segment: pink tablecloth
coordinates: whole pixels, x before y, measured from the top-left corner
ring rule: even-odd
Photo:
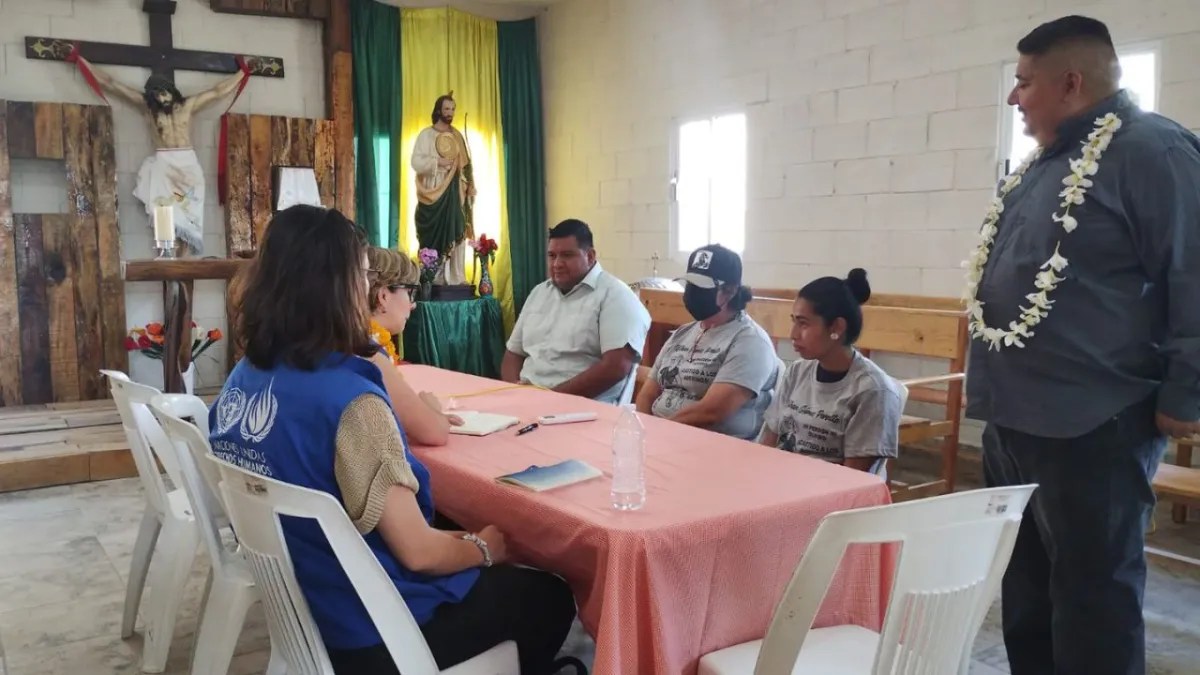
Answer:
[[[886,486],[875,476],[643,415],[647,436],[647,501],[639,512],[617,512],[610,506],[611,434],[619,409],[583,399],[544,391],[518,389],[459,399],[458,408],[515,415],[525,424],[540,415],[594,410],[601,418],[594,422],[540,428],[517,438],[514,429],[480,438],[455,435],[444,448],[415,448],[416,454],[431,470],[436,508],[469,529],[493,523],[508,535],[510,550],[522,561],[562,575],[574,589],[584,625],[597,641],[594,671],[599,675],[692,675],[705,653],[764,636],[774,609],[819,521],[831,511],[885,504],[890,500]],[[857,624],[879,629],[886,600],[880,547],[864,546],[850,550],[830,588],[816,625]],[[540,494],[496,483],[496,476],[577,457],[605,472],[606,477]],[[402,366],[402,372],[412,387],[445,397],[494,388],[503,383],[423,366]]]

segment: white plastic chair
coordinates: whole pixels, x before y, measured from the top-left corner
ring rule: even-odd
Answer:
[[[970,648],[998,589],[1012,551],[1023,512],[1036,486],[1025,485],[964,492],[900,504],[832,513],[822,521],[798,566],[764,638],[708,654],[701,659],[698,675],[787,675],[805,673],[828,675],[967,675],[970,659]],[[902,545],[882,634],[855,625],[810,628],[848,544],[898,542]]]
[[[199,535],[187,496],[181,487],[182,481],[179,465],[162,428],[148,408],[148,403],[160,393],[157,389],[131,381],[124,372],[101,370],[108,379],[147,502],[135,544],[127,585],[121,633],[124,640],[132,636],[149,571],[150,593],[143,616],[144,622],[143,673],[160,673],[165,669],[177,619],[188,579],[199,544]],[[169,491],[159,470],[159,463],[167,473],[175,487]],[[151,567],[151,557],[158,557],[157,563]]]
[[[174,445],[182,476],[183,485],[193,509],[203,542],[211,560],[212,566],[193,647],[191,675],[225,675],[228,671],[250,607],[260,599],[251,572],[240,550],[227,547],[222,540],[221,530],[229,522],[224,507],[217,496],[220,477],[215,467],[205,459],[211,454],[208,438],[208,410],[202,400],[192,395],[171,394],[154,396],[149,406]],[[284,673],[283,664],[273,651],[267,675]]]
[[[217,466],[221,476],[221,489],[231,520],[262,593],[273,642],[273,653],[280,653],[290,675],[324,675],[333,673],[324,645],[298,583],[278,517],[291,516],[316,520],[377,628],[400,673],[412,675],[520,675],[516,643],[508,641],[448,670],[440,671],[417,624],[397,590],[337,500],[329,494],[283,483],[239,468],[212,455],[208,459]]]

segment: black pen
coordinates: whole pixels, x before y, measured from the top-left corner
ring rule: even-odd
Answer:
[[[537,423],[533,423],[518,430],[517,435],[519,436],[537,429],[539,425]]]

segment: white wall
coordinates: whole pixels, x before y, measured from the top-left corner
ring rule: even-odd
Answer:
[[[552,223],[566,216],[582,217],[596,228],[601,257],[610,269],[630,279],[649,274],[651,253],[668,254],[667,184],[672,123],[679,118],[741,110],[748,114],[750,191],[745,258],[751,285],[794,288],[821,274],[843,274],[852,266],[864,266],[878,291],[949,296],[958,294],[963,276],[958,265],[973,242],[995,174],[999,130],[1002,62],[1015,58],[1015,42],[1040,22],[1074,12],[1106,20],[1118,44],[1160,40],[1163,51],[1160,111],[1192,127],[1200,127],[1200,2],[1193,0],[719,0],[568,0],[551,6],[540,20],[547,131],[549,217]]]
[[[24,57],[24,37],[28,35],[137,44],[149,44],[148,25],[140,0],[0,0],[0,99],[102,104],[68,63],[31,61]],[[318,22],[216,14],[209,9],[209,0],[180,0],[173,22],[175,46],[182,48],[283,57],[287,74],[283,80],[253,78],[234,108],[234,112],[324,118],[324,85],[320,27]],[[122,257],[129,260],[151,257],[151,230],[142,204],[131,195],[136,173],[143,159],[154,151],[149,129],[139,113],[117,100],[114,115]],[[224,214],[217,202],[216,176],[218,119],[228,102],[223,102],[197,114],[192,131],[194,145],[206,175],[205,256],[225,256]],[[60,213],[65,196],[62,182],[35,163],[25,172],[20,162],[14,180],[14,207]],[[127,321],[130,326],[163,320],[161,283],[133,283],[126,286]],[[198,282],[193,316],[200,325],[225,329],[224,282]],[[198,386],[217,386],[224,380],[225,341],[206,352],[198,364]],[[129,359],[134,379],[161,386],[161,364],[134,352]],[[224,75],[177,71],[176,84],[186,96],[211,86]],[[100,66],[139,90],[149,73],[144,69]]]
[[[672,0],[568,0],[554,5],[539,20],[547,121],[548,213],[551,223],[572,215],[595,227],[600,256],[606,268],[629,280],[649,275],[654,251],[667,257],[670,242],[667,197],[670,141],[678,119],[744,110],[748,116],[750,187],[745,258],[747,282],[758,287],[795,287],[824,274],[844,275],[852,266],[867,268],[875,291],[957,297],[963,278],[959,264],[973,244],[996,173],[1003,63],[1016,58],[1015,43],[1039,22],[1078,12],[1107,21],[1117,44],[1162,41],[1160,111],[1193,128],[1200,127],[1200,0]],[[930,364],[893,360],[886,366],[901,377],[937,371]],[[661,263],[662,274],[679,272],[679,260]]]

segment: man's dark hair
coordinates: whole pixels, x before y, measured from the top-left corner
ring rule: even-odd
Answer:
[[[555,239],[573,237],[575,238],[580,248],[585,250],[593,248],[594,244],[593,235],[591,230],[587,223],[578,219],[566,219],[558,224],[549,231],[549,239]]]
[[[281,364],[312,371],[329,354],[372,356],[378,349],[369,337],[366,269],[362,266],[368,243],[362,231],[339,211],[298,204],[274,215],[257,255],[235,280],[230,290],[237,332],[246,356],[255,367],[266,370]]]
[[[440,121],[442,108],[444,102],[449,101],[453,102],[455,100],[451,95],[447,94],[445,95],[439,96],[435,103],[431,116],[431,123],[435,124]]]
[[[169,112],[171,108],[180,106],[186,99],[173,83],[166,78],[159,75],[151,75],[146,81],[143,94],[144,102],[153,114]],[[161,103],[157,98],[157,93],[165,91],[172,95],[173,103],[168,106]]]
[[[1115,48],[1108,27],[1102,22],[1092,18],[1076,15],[1072,15],[1041,24],[1018,42],[1017,49],[1020,54],[1031,56],[1042,56],[1058,48],[1074,44],[1093,44]]]

